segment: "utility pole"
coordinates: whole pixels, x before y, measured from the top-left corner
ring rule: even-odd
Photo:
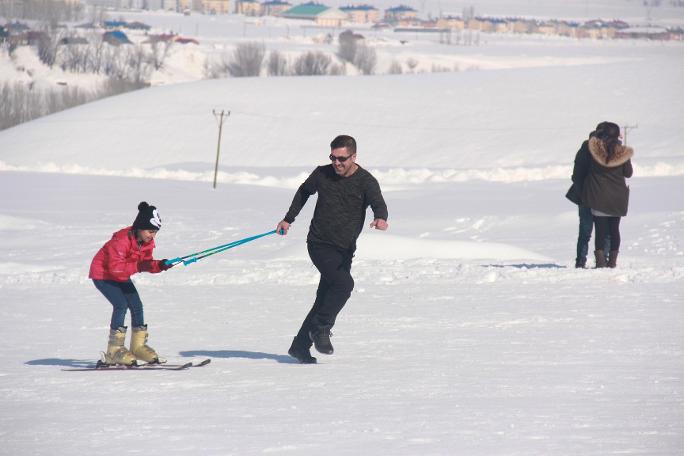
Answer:
[[[624,144],[626,147],[627,143],[627,138],[628,130],[630,129],[634,129],[638,128],[638,125],[636,124],[634,125],[625,125],[623,126],[624,134]]]
[[[213,187],[215,190],[217,183],[217,177],[219,161],[222,131],[222,126],[225,119],[230,115],[230,111],[221,110],[220,112],[215,109],[211,111],[216,118],[219,126],[218,137],[216,158],[214,178],[213,183]]]

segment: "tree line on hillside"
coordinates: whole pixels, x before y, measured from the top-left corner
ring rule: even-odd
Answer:
[[[299,55],[292,60],[278,50],[268,52],[268,57],[264,44],[257,42],[247,42],[238,44],[231,53],[224,53],[216,59],[207,59],[205,66],[205,75],[209,78],[219,78],[228,76],[237,77],[256,77],[264,73],[269,76],[298,76],[345,75],[347,63],[356,67],[361,74],[367,75],[374,74],[377,64],[377,55],[374,49],[364,43],[362,38],[349,30],[340,34],[338,39],[339,43],[336,55],[342,63],[336,63],[331,56],[321,51],[308,51]]]
[[[103,98],[139,89],[144,86],[139,83],[114,79],[107,79],[94,90],[66,86],[48,89],[41,89],[32,84],[26,84],[18,82],[8,82],[0,83],[0,104],[2,108],[0,112],[0,131],[40,117]]]

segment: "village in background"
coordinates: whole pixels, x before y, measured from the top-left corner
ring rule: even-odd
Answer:
[[[278,0],[0,0],[0,102],[3,108],[0,118],[0,130],[55,112],[97,99],[154,85],[229,77],[276,76],[332,76],[464,71],[480,69],[477,63],[464,63],[442,58],[453,51],[440,51],[438,56],[423,53],[400,57],[390,47],[422,42],[445,46],[480,46],[489,39],[519,39],[601,41],[630,40],[650,42],[681,42],[684,38],[684,29],[679,23],[654,25],[649,18],[651,9],[661,5],[661,1],[644,1],[646,18],[636,25],[619,18],[598,18],[581,21],[561,18],[501,17],[480,15],[474,6],[464,7],[460,15],[422,11],[400,3],[383,10],[365,3],[337,7],[313,2],[296,4]],[[162,21],[150,25],[144,18],[202,20],[195,23],[195,30],[175,30]],[[200,23],[209,24],[218,20],[227,21],[219,39],[200,30]],[[684,7],[684,0],[670,0],[668,8]],[[248,35],[247,27],[268,31]]]

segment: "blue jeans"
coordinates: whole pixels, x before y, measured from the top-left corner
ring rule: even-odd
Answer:
[[[127,310],[130,309],[131,313],[131,323],[132,327],[136,327],[145,325],[144,321],[143,304],[133,283],[130,279],[126,282],[119,282],[107,280],[92,280],[95,286],[113,306],[110,328],[115,329],[124,326],[125,318]]]
[[[594,218],[591,212],[591,208],[580,205],[578,206],[579,220],[579,231],[577,243],[577,261],[586,261],[589,249],[588,245],[590,241],[594,222]],[[603,242],[604,252],[610,252],[610,236],[607,234]]]

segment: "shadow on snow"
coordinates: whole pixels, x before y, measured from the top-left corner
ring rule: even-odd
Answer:
[[[28,361],[24,364],[35,366],[33,365],[42,366],[59,366],[80,368],[93,366],[97,362],[93,360],[63,359],[59,358],[48,358],[44,359],[39,359]]]
[[[520,263],[522,264],[494,264],[480,265],[483,267],[507,268],[528,269],[566,269],[566,266],[555,264],[554,263],[536,264]]]
[[[296,360],[287,355],[282,355],[260,352],[233,350],[196,350],[192,351],[181,351],[179,354],[184,357],[202,357],[225,358],[237,358],[258,360],[262,359],[273,360],[279,363],[292,364],[298,363]]]
[[[226,359],[231,358],[237,358],[259,360],[264,359],[269,360],[273,360],[279,363],[290,364],[295,364],[299,362],[287,355],[282,355],[260,352],[232,350],[195,350],[193,351],[183,351],[179,352],[180,356],[185,357],[205,357],[222,358]],[[90,360],[68,359],[56,358],[47,358],[28,361],[24,364],[34,366],[55,366],[81,368],[94,366],[96,360]]]

